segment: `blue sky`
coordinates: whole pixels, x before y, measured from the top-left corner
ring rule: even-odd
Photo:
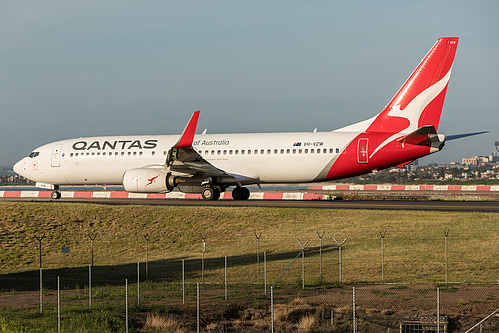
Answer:
[[[497,1],[423,1],[413,2],[389,1],[188,1],[4,1],[0,4],[0,165],[11,165],[38,146],[52,141],[81,136],[143,134],[179,134],[193,111],[202,110],[198,130],[208,129],[210,133],[294,131],[328,131],[369,118],[382,110],[438,38],[444,36],[457,36],[461,38],[440,124],[440,133],[451,134],[488,130],[489,134],[447,143],[443,151],[423,159],[421,163],[454,161],[468,156],[490,154],[499,138],[499,119],[496,99],[499,94],[499,30]]]

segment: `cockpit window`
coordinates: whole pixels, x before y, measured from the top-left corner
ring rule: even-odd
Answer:
[[[31,158],[33,158],[39,156],[39,152],[33,152],[28,156]]]

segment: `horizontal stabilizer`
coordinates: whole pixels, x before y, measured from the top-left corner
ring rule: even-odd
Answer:
[[[413,132],[398,139],[397,141],[403,144],[407,144],[427,146],[432,146],[432,138],[437,137],[437,134],[434,125],[427,125],[420,128]]]
[[[447,136],[446,137],[447,140],[453,140],[462,138],[470,136],[472,136],[482,134],[490,132],[488,131],[483,131],[479,132],[469,133],[453,135]]]

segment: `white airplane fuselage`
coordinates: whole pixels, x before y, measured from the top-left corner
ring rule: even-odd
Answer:
[[[307,183],[327,180],[325,176],[320,175],[329,162],[341,153],[358,133],[352,132],[298,132],[292,133],[222,134],[199,134],[194,137],[193,148],[205,159],[216,167],[238,177],[243,184],[258,183]],[[37,157],[26,157],[16,164],[15,171],[37,182],[61,185],[123,185],[123,174],[128,170],[147,166],[154,167],[163,167],[167,153],[178,139],[178,135],[125,136],[93,137],[63,140],[44,145],[36,149]]]

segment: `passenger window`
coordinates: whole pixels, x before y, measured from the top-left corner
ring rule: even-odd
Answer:
[[[235,155],[238,155],[239,151],[237,150],[235,150]]]
[[[292,153],[293,151],[293,154],[296,154],[296,149],[293,149]]]
[[[334,152],[332,148],[330,148],[329,151],[331,153],[333,153]]]
[[[242,155],[245,154],[245,150],[241,150],[241,153]]]
[[[284,149],[281,149],[280,152],[282,154],[284,154]]]
[[[215,151],[213,149],[211,152],[211,155],[215,155]]]
[[[233,151],[231,150],[229,150],[229,155],[232,155],[233,153]]]
[[[305,151],[305,154],[308,154],[308,149],[305,149],[304,153]]]
[[[209,153],[209,151],[207,150],[205,150],[205,155],[208,155]]]
[[[167,151],[163,151],[163,155],[166,156],[167,155]]]
[[[314,149],[311,149],[310,152],[312,155],[314,153]]]
[[[299,154],[302,154],[302,149],[299,149]]]
[[[254,151],[254,154],[258,154],[258,150],[256,148]]]
[[[227,155],[227,150],[224,150],[223,153],[223,155]]]
[[[217,155],[220,155],[221,154],[221,150],[217,150]]]
[[[137,152],[135,150],[133,153],[133,156],[136,156],[137,154]]]
[[[265,154],[263,153],[265,152],[262,148],[260,152],[261,154]]]
[[[143,152],[141,150],[139,153],[139,156],[142,156]]]
[[[251,154],[251,150],[249,148],[248,153],[249,154]]]
[[[323,150],[323,153],[327,153],[327,149],[325,147]]]
[[[287,149],[286,152],[288,155],[290,153],[290,149]]]
[[[338,147],[337,149],[336,147],[336,153],[339,153],[340,152]]]

